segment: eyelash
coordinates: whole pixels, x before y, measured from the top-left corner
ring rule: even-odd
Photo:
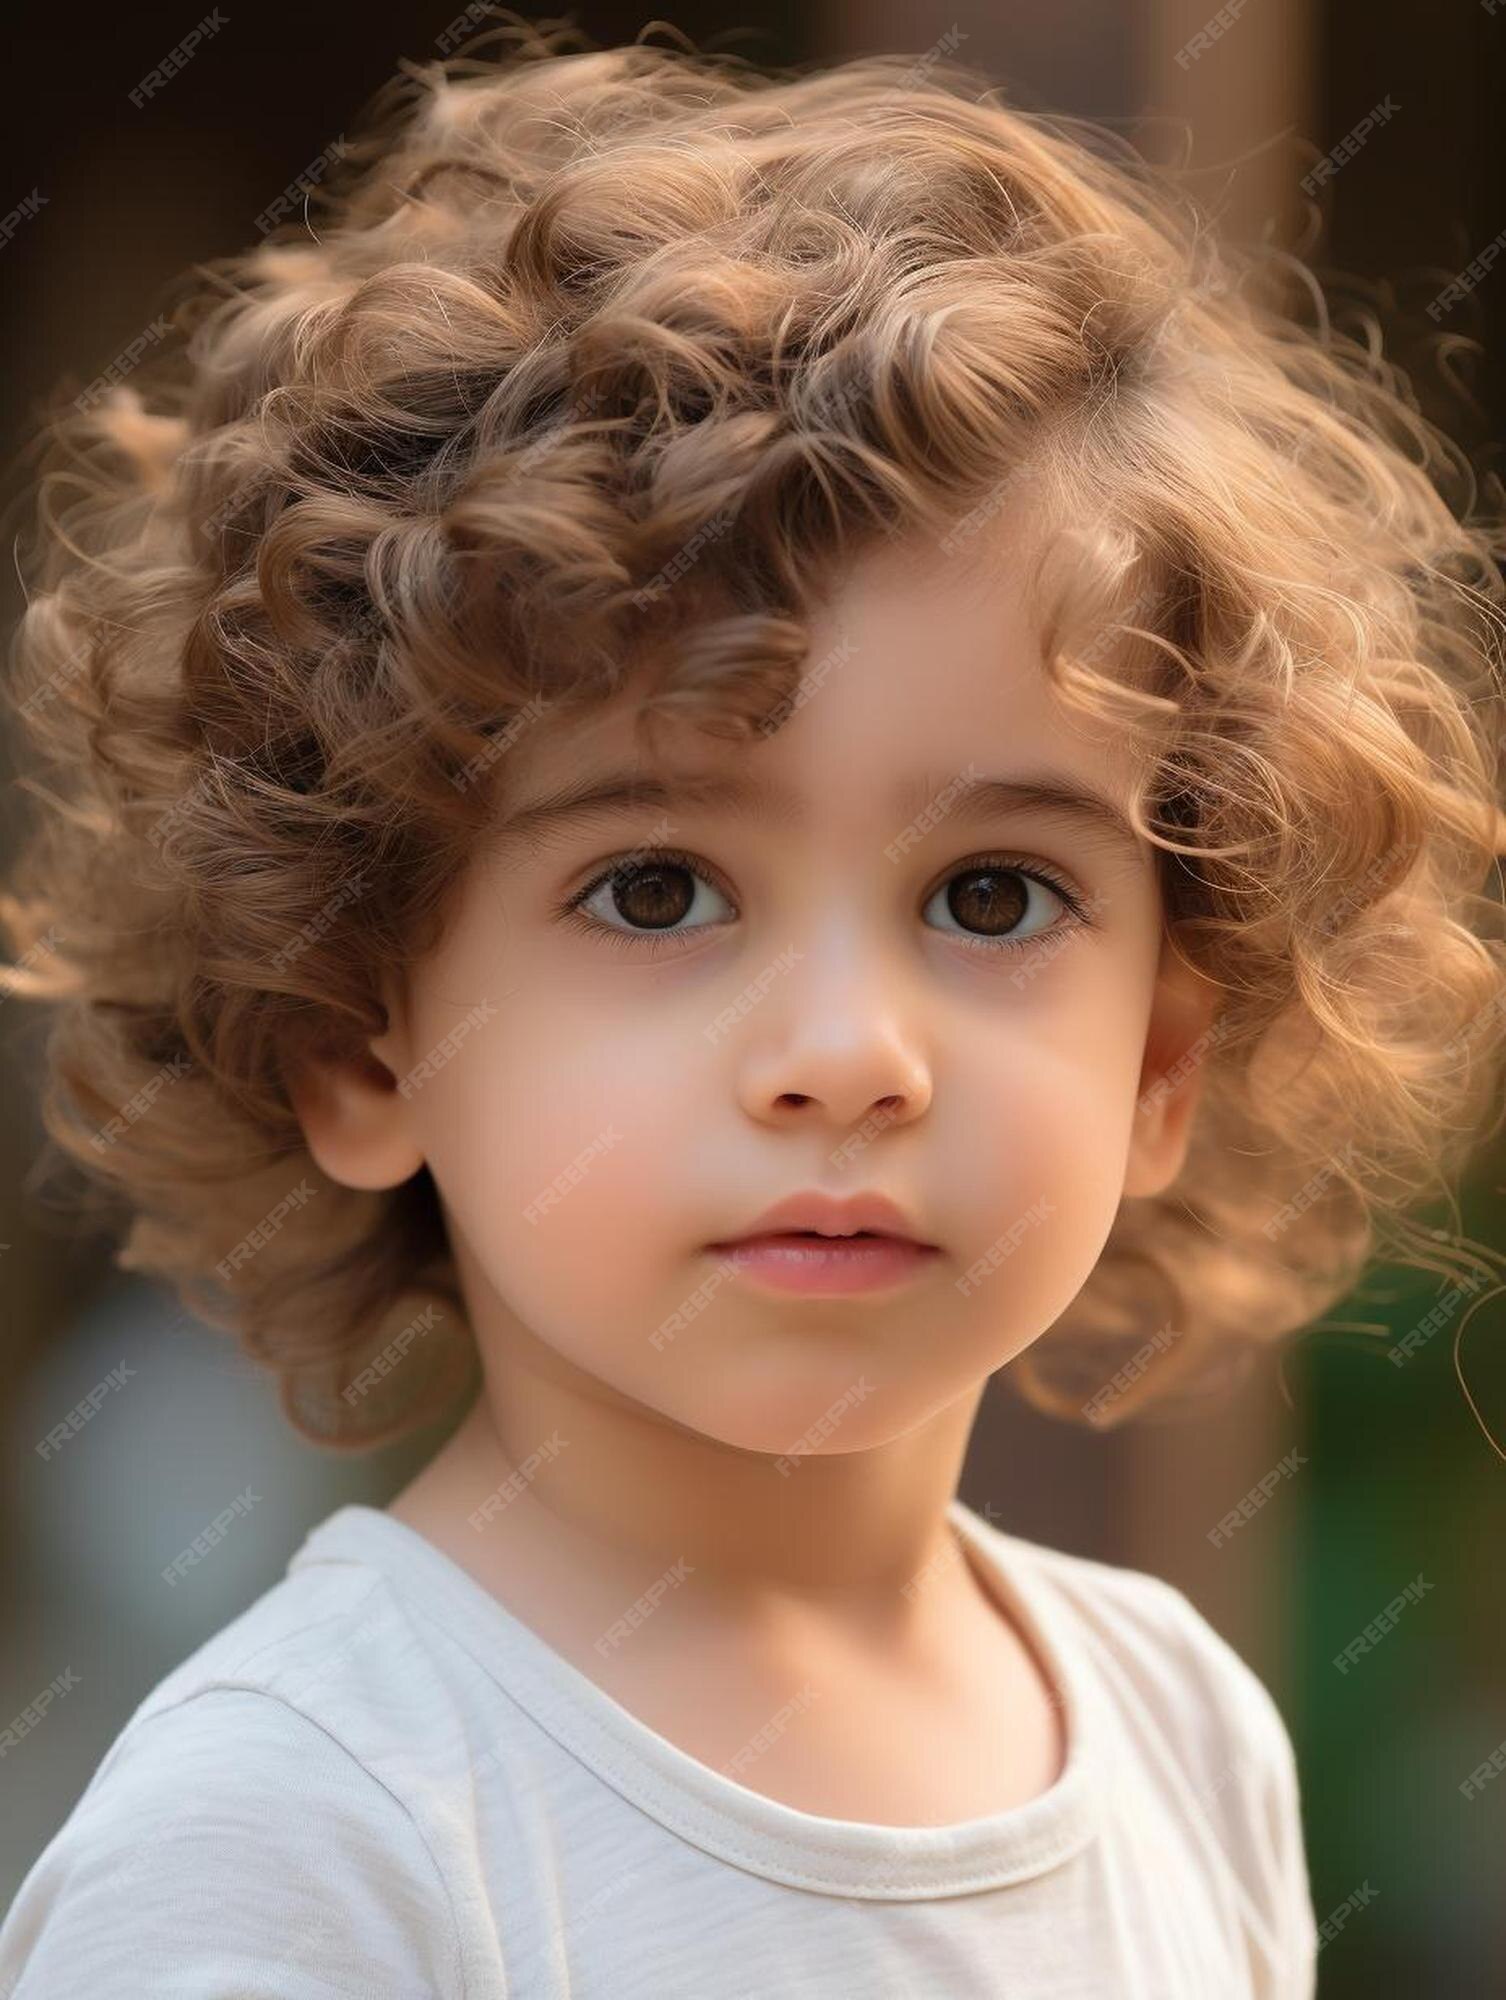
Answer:
[[[693,931],[635,931],[605,924],[583,912],[581,906],[618,873],[631,875],[637,867],[658,863],[679,866],[709,882],[732,903],[736,899],[706,863],[682,850],[665,847],[634,849],[632,863],[625,869],[617,862],[610,863],[554,910],[556,919],[630,949],[646,950],[651,957],[673,949]],[[1047,863],[1029,862],[1002,852],[979,855],[957,864],[937,887],[942,887],[955,876],[991,868],[1011,872],[1044,884],[1060,898],[1070,913],[1070,922],[1058,921],[1045,929],[1021,939],[970,937],[962,932],[950,934],[965,944],[984,951],[1019,951],[1039,944],[1043,938],[1078,925],[1088,929],[1097,927],[1075,887]]]

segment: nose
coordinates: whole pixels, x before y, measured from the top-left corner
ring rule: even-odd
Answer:
[[[782,995],[783,1020],[761,1023],[769,1040],[753,1036],[742,1053],[738,1087],[743,1110],[760,1122],[780,1124],[817,1118],[844,1132],[875,1114],[887,1123],[912,1122],[928,1109],[932,1093],[931,1068],[900,1018],[898,1009],[877,992],[871,968],[840,995],[827,980],[820,989]]]

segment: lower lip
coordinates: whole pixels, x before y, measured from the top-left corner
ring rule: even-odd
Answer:
[[[891,1237],[816,1238],[795,1234],[772,1234],[709,1247],[714,1255],[732,1264],[738,1273],[774,1290],[787,1293],[834,1295],[858,1293],[890,1286],[912,1277],[940,1253],[933,1247]]]

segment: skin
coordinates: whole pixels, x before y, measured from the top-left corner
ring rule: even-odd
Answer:
[[[677,726],[661,738],[654,768],[763,777],[799,795],[804,824],[643,806],[524,846],[493,839],[474,854],[441,945],[404,977],[386,976],[387,1030],[369,1044],[375,1064],[325,1065],[294,1088],[305,1137],[324,1172],[353,1187],[392,1187],[427,1163],[440,1190],[485,1382],[461,1428],[389,1509],[434,1542],[623,1706],[700,1761],[720,1768],[802,1688],[806,1704],[737,1781],[811,1813],[890,1824],[940,1823],[1004,1809],[1049,1787],[1066,1752],[1055,1692],[1023,1633],[960,1551],[945,1518],[985,1382],[1052,1326],[1092,1273],[1122,1201],[1159,1193],[1181,1170],[1201,1071],[1154,1090],[1211,1023],[1216,995],[1170,949],[1149,843],[1117,850],[1071,820],[1034,808],[981,818],[943,809],[896,861],[884,852],[906,829],[889,796],[899,782],[1050,768],[1126,807],[1137,782],[1120,738],[1063,707],[1045,679],[1025,579],[1028,527],[1003,516],[998,559],[963,571],[931,547],[889,545],[855,563],[813,623],[808,663],[839,660],[777,732],[744,749]],[[736,1278],[711,1285],[683,1331],[650,1339],[718,1268],[708,1244],[744,1233],[771,1201],[814,1187],[888,1192],[941,1254],[898,1289],[839,1298],[773,1297]],[[647,767],[625,702],[522,738],[506,769],[509,805],[600,771]],[[658,840],[695,856],[699,878],[673,877],[685,914],[669,936],[645,931],[646,900],[598,891],[590,910],[619,937],[588,934],[553,912],[614,860]],[[1090,907],[1082,926],[1049,887],[1004,877],[1015,950],[979,941],[976,899],[957,911],[944,892],[988,855],[1051,866]],[[495,1009],[417,1089],[395,1087],[480,1002]],[[624,1639],[597,1646],[630,1605],[678,1563],[690,1566]],[[466,1518],[548,1439],[558,1442],[479,1529]],[[969,1290],[956,1280],[1032,1212],[1009,1255]],[[524,1212],[581,1155],[580,1175],[536,1221]],[[839,1152],[879,1106],[865,1144]],[[834,1408],[825,1435],[792,1450]]]

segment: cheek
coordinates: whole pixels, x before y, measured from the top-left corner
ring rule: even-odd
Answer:
[[[938,1157],[954,1163],[946,1170],[958,1223],[955,1245],[959,1265],[968,1276],[962,1310],[981,1309],[980,1331],[1007,1300],[1007,1321],[1024,1342],[1056,1320],[1091,1274],[1119,1211],[1139,1076],[1139,1049],[1131,1022],[1075,1019],[1069,1004],[1034,1023],[1040,1032],[1026,1033],[1018,1020],[981,1055],[965,1105],[957,1103],[950,1134],[938,1147]]]
[[[421,1143],[446,1207],[500,1296],[539,1331],[563,1326],[642,1321],[645,1341],[665,1285],[695,1283],[700,1210],[695,1197],[712,1082],[686,1058],[682,1033],[657,1053],[635,1034],[631,1046],[602,1023],[588,1036],[562,1010],[515,1003],[499,1010],[470,1049],[434,1077],[415,1106]]]

